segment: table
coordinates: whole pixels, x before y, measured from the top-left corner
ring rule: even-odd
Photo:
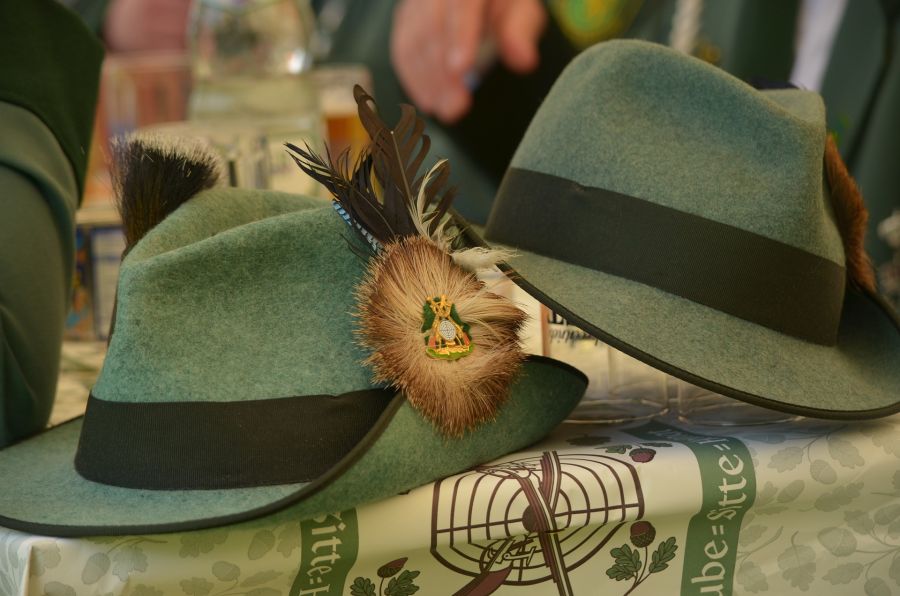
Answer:
[[[538,444],[481,467],[382,501],[314,519],[294,519],[290,511],[224,528],[176,534],[63,539],[30,535],[0,528],[0,595],[254,596],[313,595],[389,596],[463,594],[608,594],[612,595],[801,593],[882,595],[900,592],[900,415],[865,423],[839,423],[809,420],[755,427],[717,428],[682,425],[672,415],[644,423],[618,426],[563,424]],[[63,383],[70,383],[61,408],[80,400],[72,370],[89,370],[102,356],[102,347],[82,348],[79,354],[65,349]]]

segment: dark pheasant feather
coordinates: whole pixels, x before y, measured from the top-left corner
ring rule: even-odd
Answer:
[[[292,144],[286,144],[293,159],[302,170],[324,186],[344,210],[363,238],[367,232],[382,245],[408,236],[419,235],[422,229],[434,234],[455,197],[455,189],[447,186],[449,179],[449,166],[445,161],[434,167],[426,184],[426,173],[418,175],[430,148],[430,139],[424,132],[425,125],[412,106],[401,105],[401,118],[392,130],[379,118],[372,97],[359,86],[354,86],[354,94],[358,107],[359,117],[372,142],[351,168],[348,151],[334,158],[327,152],[324,158],[316,154],[307,145],[304,150]],[[425,189],[419,202],[419,192],[424,183]]]
[[[476,248],[454,250],[453,241],[457,226],[449,212],[456,190],[448,187],[450,169],[446,159],[424,169],[430,144],[423,121],[411,106],[401,106],[401,118],[392,130],[379,118],[372,97],[356,85],[354,92],[361,121],[372,141],[351,168],[349,153],[319,157],[307,147],[287,146],[297,165],[331,192],[337,211],[376,254],[368,261],[367,274],[358,287],[358,338],[371,354],[366,362],[374,369],[376,382],[388,382],[404,392],[410,404],[447,436],[459,436],[479,424],[493,419],[509,394],[509,386],[523,357],[517,335],[526,315],[511,302],[488,291],[472,272],[483,266],[492,266],[499,260],[498,253]],[[432,296],[449,296],[456,314],[464,320],[466,341],[478,347],[450,364],[428,352],[423,338],[423,302]]]

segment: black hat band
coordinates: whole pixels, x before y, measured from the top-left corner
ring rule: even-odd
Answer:
[[[90,396],[75,459],[75,468],[82,477],[95,482],[128,488],[163,490],[222,489],[309,482],[319,477],[349,453],[375,425],[396,395],[394,390],[372,389],[335,396],[313,395],[234,402],[198,402],[126,403],[109,401]]]
[[[501,185],[485,234],[490,241],[511,246],[648,285],[720,311],[809,342],[831,346],[836,344],[845,288],[845,269],[832,261],[787,244],[736,227],[609,190],[586,187],[568,179],[524,169],[509,168]]]

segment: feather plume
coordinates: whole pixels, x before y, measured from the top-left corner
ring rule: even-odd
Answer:
[[[826,139],[824,159],[826,177],[831,191],[831,201],[845,249],[847,275],[850,281],[864,289],[875,292],[875,276],[870,259],[864,248],[864,242],[868,213],[862,196],[855,182],[849,173],[833,139],[830,135]]]
[[[423,122],[411,106],[402,106],[400,120],[392,130],[380,120],[371,97],[357,85],[354,89],[360,119],[372,142],[351,167],[348,152],[320,157],[307,146],[286,145],[297,166],[328,189],[334,198],[336,210],[372,251],[366,277],[357,290],[357,338],[370,354],[366,362],[373,369],[375,382],[391,384],[404,392],[411,404],[447,436],[459,436],[480,423],[494,418],[524,357],[517,337],[526,315],[507,299],[488,291],[470,271],[493,265],[509,253],[478,248],[454,249],[461,230],[450,210],[456,191],[449,187],[449,162],[440,160],[420,175],[430,144]]]
[[[448,160],[440,160],[423,173],[419,174],[430,147],[430,139],[424,132],[424,123],[411,106],[401,105],[401,117],[394,129],[389,128],[379,117],[371,97],[358,85],[353,88],[360,119],[372,142],[351,168],[349,152],[345,151],[335,158],[328,152],[324,158],[316,154],[307,145],[304,149],[290,143],[286,146],[298,167],[325,186],[348,217],[348,223],[377,252],[379,246],[408,236],[417,235],[430,239],[439,248],[452,254],[458,231],[449,211],[458,191],[449,185],[450,167]],[[467,266],[482,268],[492,266],[507,255],[480,250],[460,258],[459,262]],[[493,257],[497,259],[493,263],[487,262]]]
[[[179,206],[203,190],[216,186],[222,180],[222,167],[217,157],[198,141],[145,134],[134,134],[115,140],[113,147],[113,182],[117,205],[123,224],[127,250]]]
[[[390,244],[373,260],[366,278],[358,289],[358,337],[366,348],[376,347],[366,362],[374,369],[375,382],[387,382],[404,391],[410,403],[447,436],[459,436],[479,423],[493,419],[498,409],[507,398],[509,384],[524,357],[520,349],[518,333],[527,316],[507,299],[487,291],[480,280],[454,265],[449,255],[422,236],[411,236]],[[429,357],[423,348],[422,319],[423,305],[428,297],[442,294],[452,296],[460,318],[468,323],[474,350],[466,357],[450,362]]]
[[[382,210],[378,193],[370,181],[371,159],[366,150],[361,154],[352,169],[350,165],[349,150],[345,150],[334,160],[329,152],[324,158],[313,152],[307,144],[304,149],[288,142],[286,146],[291,157],[302,171],[321,184],[332,194],[338,213],[359,236],[376,253],[382,243],[393,236],[392,230]]]

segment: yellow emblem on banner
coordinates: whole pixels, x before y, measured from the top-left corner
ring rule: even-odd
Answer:
[[[454,360],[464,357],[471,353],[473,346],[468,333],[470,327],[461,320],[452,301],[448,300],[445,294],[437,297],[428,298],[423,307],[423,324],[422,331],[425,335],[426,353],[433,358]]]

